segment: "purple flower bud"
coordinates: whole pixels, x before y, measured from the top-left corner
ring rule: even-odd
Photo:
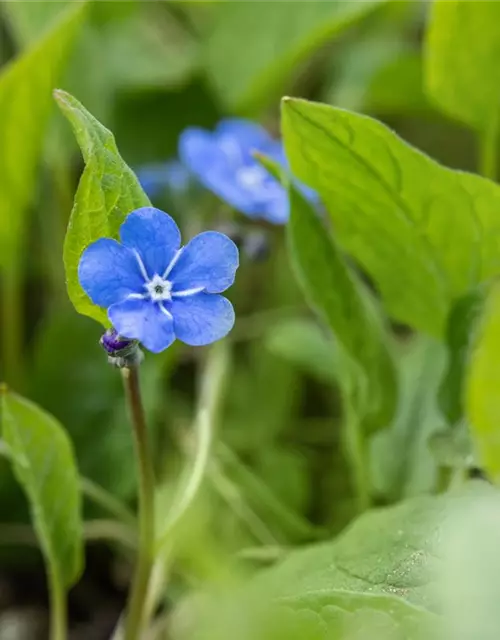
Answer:
[[[114,328],[111,328],[106,331],[100,339],[100,343],[103,347],[107,353],[113,355],[125,349],[127,349],[132,345],[134,341],[126,338],[121,337]]]

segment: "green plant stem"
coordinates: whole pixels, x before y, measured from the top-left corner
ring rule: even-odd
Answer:
[[[22,279],[20,266],[17,258],[13,258],[13,262],[4,271],[2,277],[2,298],[0,306],[2,310],[2,331],[1,360],[3,364],[3,379],[18,391],[22,391],[23,382],[22,357],[23,324],[22,301]]]
[[[119,500],[98,484],[87,478],[81,476],[80,481],[80,485],[82,492],[85,496],[117,518],[117,519],[135,529],[137,523],[134,514]]]
[[[50,640],[65,640],[67,636],[67,611],[65,590],[61,584],[55,572],[49,569],[50,610]]]
[[[122,369],[124,383],[134,435],[138,468],[139,482],[139,534],[137,562],[126,611],[124,640],[140,640],[144,617],[143,613],[153,566],[155,535],[154,494],[154,475],[147,434],[147,430],[140,391],[138,367]]]
[[[479,170],[482,175],[492,180],[496,180],[497,176],[497,158],[498,136],[500,129],[500,109],[492,118],[484,131],[480,133],[479,143],[480,147],[479,158]]]
[[[369,508],[371,504],[369,473],[369,459],[367,449],[367,445],[358,416],[346,400],[344,409],[345,413],[344,434],[347,452],[351,469],[356,494],[358,510],[361,513]]]

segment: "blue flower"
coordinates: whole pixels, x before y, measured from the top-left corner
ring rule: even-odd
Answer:
[[[214,132],[198,128],[187,128],[181,135],[179,143],[179,154],[182,161],[204,186],[235,208],[252,218],[262,218],[276,224],[283,224],[289,219],[289,205],[286,191],[277,179],[272,176],[253,156],[253,151],[258,151],[276,160],[284,166],[288,167],[282,143],[270,137],[264,128],[253,122],[241,119],[225,119],[220,122]]]
[[[173,193],[185,193],[189,188],[191,180],[191,176],[189,172],[183,164],[177,160],[173,159],[166,162],[158,163],[154,163],[143,165],[137,169],[137,176],[142,187],[146,193],[151,199],[158,195],[165,189]]]
[[[238,263],[238,251],[235,244],[224,234],[211,231],[200,233],[182,248],[179,228],[168,214],[152,207],[144,207],[130,213],[120,228],[120,243],[113,239],[101,238],[86,248],[80,260],[78,271],[80,284],[93,303],[108,310],[108,317],[116,331],[122,337],[140,341],[147,349],[155,353],[163,351],[177,338],[187,344],[195,346],[205,345],[224,337],[233,327],[235,317],[231,303],[220,294],[233,284]]]

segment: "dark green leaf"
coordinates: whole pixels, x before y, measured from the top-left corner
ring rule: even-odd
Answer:
[[[500,187],[478,176],[446,169],[405,143],[381,123],[367,117],[325,105],[287,98],[283,106],[283,129],[286,148],[294,174],[319,192],[333,220],[337,240],[362,266],[374,280],[389,312],[394,318],[425,332],[439,336],[443,334],[448,313],[453,301],[467,293],[474,285],[498,273],[498,236],[500,229]]]
[[[53,417],[31,402],[3,388],[1,396],[2,435],[12,454],[12,463],[16,477],[26,493],[31,506],[33,522],[43,551],[51,571],[55,572],[59,583],[69,587],[78,579],[83,565],[83,539],[81,515],[81,502],[78,473],[71,444],[63,428]]]
[[[113,134],[95,119],[75,98],[63,91],[57,90],[55,97],[61,109],[70,122],[82,151],[86,166],[79,184],[69,224],[64,247],[64,259],[69,297],[78,312],[96,319],[104,324],[108,324],[105,312],[91,302],[82,289],[78,280],[78,264],[82,253],[87,246],[101,237],[116,237],[120,226],[127,214],[136,208],[150,204],[135,175],[122,159],[117,149]]]
[[[289,245],[294,267],[306,298],[328,325],[342,349],[354,365],[351,376],[358,394],[357,409],[363,416],[365,428],[375,429],[387,427],[394,413],[396,400],[396,376],[393,364],[374,302],[348,266],[332,237],[318,215],[299,192],[293,186],[290,190],[290,221],[287,228]]]
[[[459,421],[464,413],[463,405],[464,391],[464,376],[470,352],[469,348],[472,334],[474,330],[484,302],[485,294],[484,290],[480,288],[473,291],[457,301],[450,313],[448,320],[446,339],[449,352],[449,359],[446,372],[439,390],[439,403],[442,411],[452,425]]]

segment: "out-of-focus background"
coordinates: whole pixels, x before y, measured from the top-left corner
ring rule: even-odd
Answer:
[[[423,96],[421,46],[427,7],[425,2],[346,1],[274,2],[91,2],[66,49],[64,73],[55,72],[51,56],[62,42],[57,23],[75,2],[0,1],[0,74],[7,74],[15,57],[33,52],[25,86],[10,93],[0,79],[0,120],[28,110],[33,114],[8,165],[24,177],[25,146],[44,143],[36,174],[17,186],[21,211],[0,209],[0,233],[6,228],[5,277],[0,294],[2,347],[0,378],[56,416],[71,436],[82,476],[133,507],[136,486],[132,446],[119,376],[109,365],[98,343],[102,328],[74,311],[67,298],[62,260],[63,238],[83,162],[69,125],[53,107],[49,118],[39,117],[36,88],[54,75],[55,85],[72,93],[115,134],[119,150],[128,164],[142,176],[176,158],[179,133],[192,124],[212,129],[223,116],[244,116],[259,122],[279,137],[279,99],[284,95],[304,97],[372,115],[387,123],[406,139],[450,167],[473,168],[471,133],[440,116]],[[332,346],[310,312],[296,283],[286,255],[283,228],[251,221],[196,185],[181,194],[166,183],[152,193],[152,203],[172,214],[188,237],[203,228],[229,228],[241,245],[242,266],[231,294],[238,320],[229,338],[231,371],[225,393],[213,461],[198,508],[185,534],[190,542],[173,564],[164,606],[174,609],[190,589],[207,581],[223,581],[236,559],[248,573],[279,559],[293,546],[323,539],[340,531],[357,513],[339,429],[341,414]],[[13,478],[7,461],[0,458],[0,639],[33,640],[46,637],[47,598],[42,560],[33,541],[26,501]],[[159,356],[147,355],[142,374],[148,422],[155,445],[157,475],[164,482],[166,501],[190,444],[189,435],[206,351],[177,344]],[[108,638],[123,607],[130,571],[130,544],[94,500],[86,499],[87,569],[70,596],[71,640]],[[417,433],[421,456],[400,461],[388,437],[379,439],[373,451],[385,473],[374,480],[379,504],[433,490],[436,483],[436,464]],[[423,338],[406,350],[407,330],[393,327],[402,350],[400,364],[409,389],[407,401],[421,412],[415,428],[439,429],[439,417],[426,394],[441,374],[443,364],[441,348]],[[403,409],[398,419],[401,431],[416,415]],[[0,170],[0,204],[6,183]],[[53,44],[39,44],[55,32]],[[423,382],[417,390],[411,382],[418,377]]]

